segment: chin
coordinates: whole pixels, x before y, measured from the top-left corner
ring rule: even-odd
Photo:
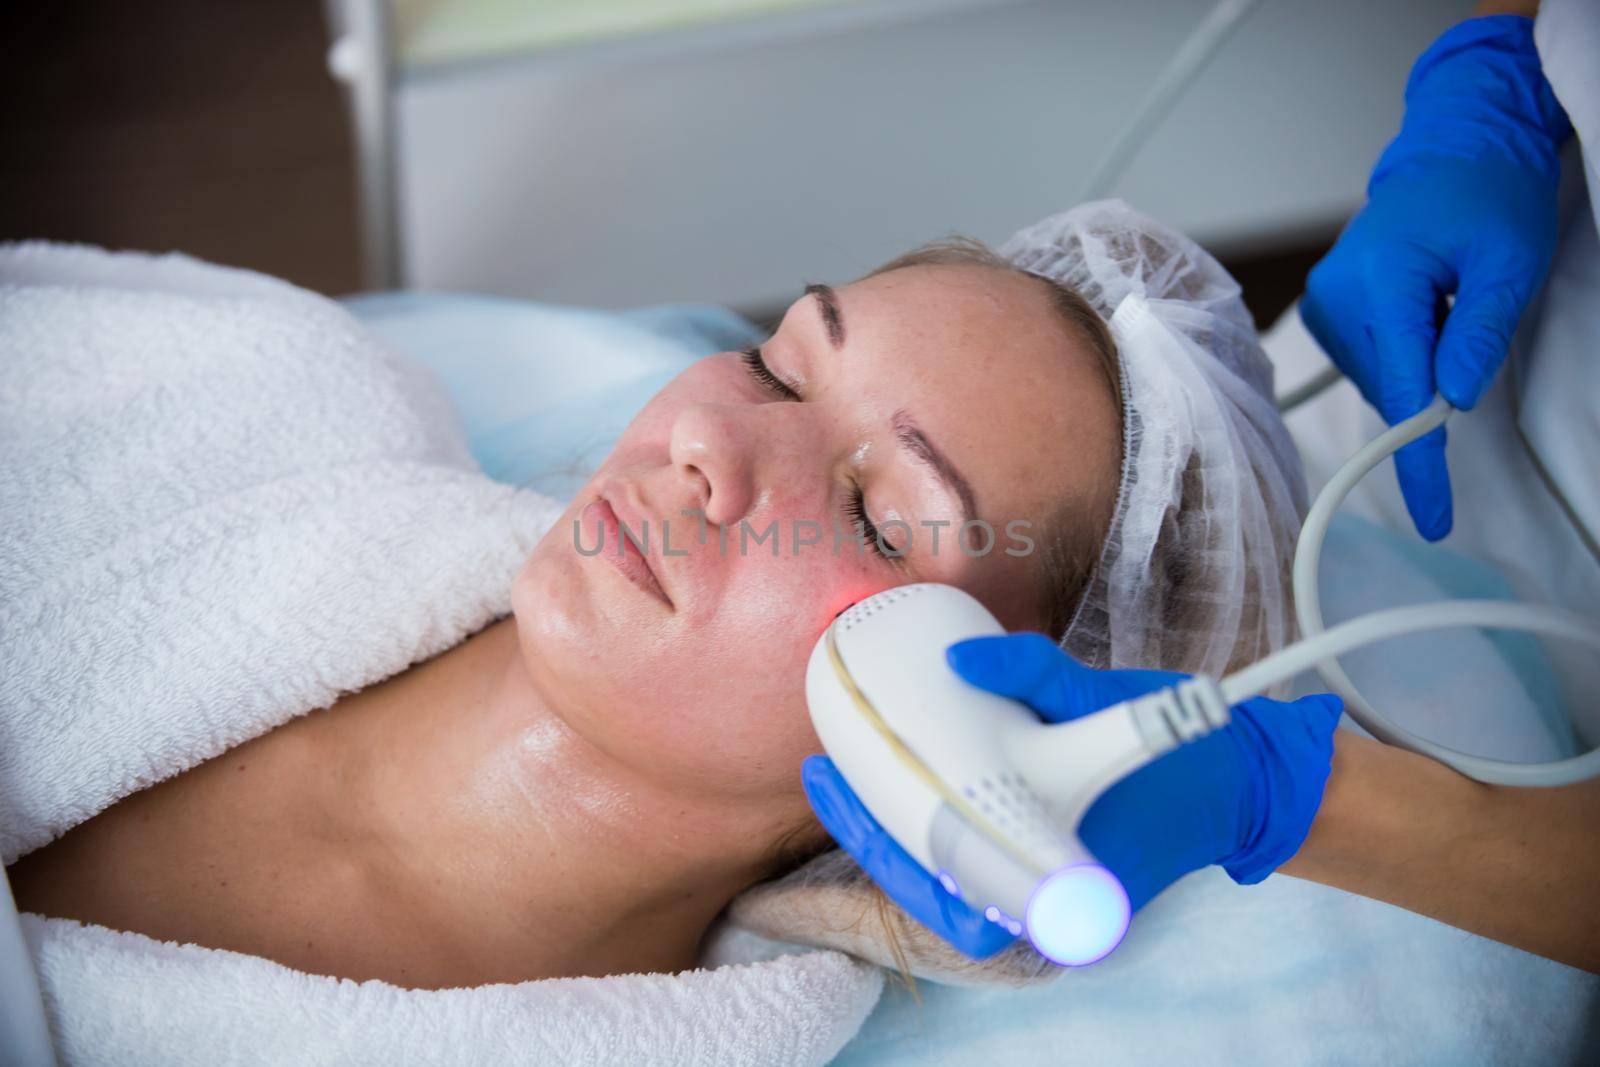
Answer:
[[[513,581],[511,591],[511,606],[524,656],[532,669],[537,667],[536,660],[560,662],[594,640],[593,621],[580,615],[582,578],[570,561],[551,557],[543,541],[529,557]]]

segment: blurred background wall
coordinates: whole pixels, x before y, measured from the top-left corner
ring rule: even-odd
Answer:
[[[391,13],[393,157],[401,284],[608,306],[682,299],[722,302],[761,316],[804,279],[853,277],[912,243],[956,230],[996,242],[1017,226],[1071,203],[1092,165],[1177,45],[1212,5],[1203,0],[403,0]],[[353,123],[327,58],[338,27],[364,0],[169,0],[140,4],[67,2],[1,5],[0,238],[41,237],[156,250],[171,249],[271,273],[332,295],[364,288]],[[1239,276],[1258,319],[1271,318],[1299,292],[1306,272],[1359,202],[1366,172],[1399,121],[1405,69],[1433,35],[1470,9],[1466,0],[1265,0],[1236,33],[1143,150],[1119,188],[1131,201],[1205,240]]]
[[[0,239],[38,237],[153,250],[179,249],[209,260],[261,270],[329,294],[360,287],[355,191],[348,119],[340,89],[327,72],[325,15],[317,0],[154,0],[147,4],[108,0],[63,0],[55,3],[0,3]]]

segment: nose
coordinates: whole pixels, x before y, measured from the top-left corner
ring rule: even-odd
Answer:
[[[672,427],[670,438],[670,459],[679,476],[689,484],[694,506],[703,511],[707,522],[723,526],[737,522],[746,515],[756,497],[754,439],[735,406],[709,403],[688,406],[679,412]]]

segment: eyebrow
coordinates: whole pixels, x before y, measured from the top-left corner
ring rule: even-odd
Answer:
[[[892,415],[891,424],[898,443],[917,460],[930,467],[959,498],[965,522],[974,522],[976,514],[975,498],[969,482],[946,456],[936,448],[903,408]]]
[[[843,345],[845,337],[845,329],[836,294],[832,288],[826,284],[814,283],[805,286],[804,295],[816,297],[819,309],[831,346],[837,350]]]
[[[965,523],[976,522],[975,496],[970,484],[962,473],[928,438],[904,409],[898,409],[891,418],[891,427],[900,446],[914,458],[932,469],[940,479],[959,499]],[[836,292],[827,284],[814,283],[805,285],[804,295],[816,297],[819,311],[831,345],[837,350],[844,344],[845,330]]]

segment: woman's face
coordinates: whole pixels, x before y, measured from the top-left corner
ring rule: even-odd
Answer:
[[[574,729],[614,757],[663,781],[746,799],[798,789],[798,763],[820,749],[805,707],[803,682],[808,656],[825,626],[843,607],[885,588],[914,581],[944,582],[972,592],[1009,629],[1037,628],[1046,520],[1076,505],[1084,523],[1101,523],[1116,485],[1119,429],[1108,385],[1091,352],[1060,321],[1043,282],[982,265],[906,267],[834,290],[814,286],[788,309],[776,334],[753,355],[727,352],[699,360],[658,393],[629,426],[606,461],[539,544],[516,581],[513,598],[522,652],[538,688]],[[871,534],[854,541],[862,512],[891,555],[881,554]],[[609,512],[642,544],[623,548]]]

